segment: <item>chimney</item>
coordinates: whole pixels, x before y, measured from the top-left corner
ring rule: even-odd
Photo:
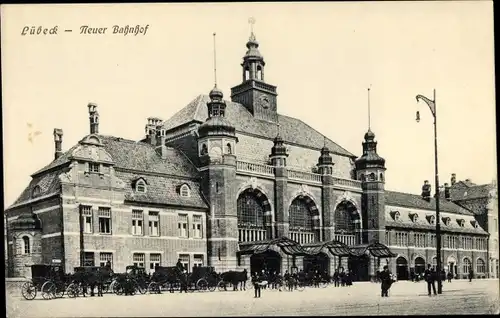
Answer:
[[[431,185],[430,185],[428,180],[426,180],[425,179],[424,184],[422,187],[422,198],[427,201],[430,202],[431,194]]]
[[[88,106],[89,111],[90,127],[90,133],[93,134],[98,134],[99,132],[98,125],[99,127],[99,114],[97,111],[97,105],[93,103],[89,103]]]
[[[158,126],[158,145],[160,148],[161,159],[166,159],[167,157],[166,135],[166,132],[163,126]]]
[[[58,128],[55,128],[53,132],[54,137],[55,149],[55,156],[54,154],[55,159],[58,159],[62,154],[62,144],[63,130]]]
[[[457,174],[453,173],[451,175],[451,186],[453,186],[456,182],[456,175]]]
[[[449,201],[451,200],[450,191],[450,187],[448,183],[445,183],[444,185],[445,199]]]
[[[157,145],[159,141],[158,139],[160,134],[158,130],[162,126],[163,122],[161,119],[154,117],[150,117],[146,120],[148,121],[145,127],[146,134],[146,138],[147,142],[151,144],[153,146],[157,146]]]

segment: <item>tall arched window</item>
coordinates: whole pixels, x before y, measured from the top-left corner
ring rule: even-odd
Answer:
[[[300,228],[306,231],[313,231],[312,218],[309,208],[304,200],[299,198],[295,198],[292,202],[289,208],[289,220],[290,230]]]
[[[435,255],[432,259],[432,266],[435,268],[437,268],[437,258]]]
[[[347,204],[340,204],[337,208],[335,212],[335,232],[338,232],[353,233],[355,229],[355,225],[353,221],[354,221],[352,217],[352,213]]]
[[[22,253],[25,254],[30,254],[31,252],[30,240],[28,236],[23,236],[22,238],[23,246]]]
[[[472,264],[469,258],[464,258],[463,261],[463,273],[465,274],[469,273],[470,269],[471,271],[472,265]]]
[[[244,191],[239,197],[237,201],[237,206],[238,224],[243,226],[260,227],[264,227],[264,211],[263,207],[257,198],[255,194],[249,191]]]
[[[486,264],[484,260],[480,258],[478,258],[476,264],[476,272],[479,273],[485,273],[486,271]]]

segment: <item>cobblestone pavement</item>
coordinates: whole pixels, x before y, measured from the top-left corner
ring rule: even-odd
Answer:
[[[262,290],[262,298],[254,298],[253,290],[237,292],[197,292],[186,294],[175,293],[171,294],[126,296],[106,295],[100,298],[95,297],[87,298],[44,300],[39,295],[34,301],[27,301],[20,297],[20,292],[7,294],[7,317],[101,317],[105,316],[124,317],[167,316],[236,316],[279,315],[305,316],[320,315],[397,315],[474,314],[499,314],[499,280],[478,280],[471,283],[467,281],[456,281],[444,284],[443,294],[431,297],[427,296],[425,283],[396,282],[391,289],[389,298],[380,298],[380,285],[372,283],[356,283],[349,287],[337,287],[329,286],[323,289],[308,288],[303,291],[285,292],[270,290]]]

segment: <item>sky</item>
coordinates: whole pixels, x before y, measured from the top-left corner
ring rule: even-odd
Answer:
[[[63,150],[67,150],[89,133],[88,102],[97,102],[100,115],[100,133],[136,140],[143,137],[147,116],[158,116],[166,120],[200,94],[207,94],[214,86],[213,33],[217,33],[217,84],[228,100],[231,87],[241,83],[241,64],[250,32],[249,17],[255,18],[254,31],[266,63],[266,82],[277,86],[279,112],[302,120],[357,156],[361,155],[363,137],[368,127],[367,87],[371,87],[371,129],[376,135],[379,154],[386,159],[386,189],[420,194],[423,181],[427,179],[434,185],[434,142],[432,115],[424,102],[416,103],[415,95],[421,94],[431,98],[436,91],[440,183],[449,182],[451,173],[456,173],[459,180],[468,178],[477,183],[490,183],[496,176],[496,153],[493,18],[492,1],[471,2],[358,2],[280,3],[50,5],[5,5],[1,6],[3,137],[5,206],[12,204],[31,179],[30,175],[53,160],[54,153],[53,128],[64,129]],[[112,34],[113,25],[149,26],[146,34],[132,35]],[[58,35],[21,35],[25,26],[58,27]],[[80,35],[80,26],[107,27],[106,34]],[[42,132],[30,141],[29,134],[37,131]],[[417,124],[415,120],[417,109],[422,120]]]

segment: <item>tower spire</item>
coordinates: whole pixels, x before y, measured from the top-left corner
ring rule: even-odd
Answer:
[[[367,90],[368,94],[367,93],[368,97],[368,129],[370,132],[371,128],[371,115],[370,110],[371,112],[370,101],[370,86]]]
[[[251,33],[251,37],[254,36],[253,29],[253,27],[256,21],[254,17],[250,17],[248,20],[248,22],[250,25]]]
[[[213,36],[213,41],[214,59],[214,87],[217,87],[217,78],[216,61],[217,63],[216,56],[216,34],[214,31]]]

